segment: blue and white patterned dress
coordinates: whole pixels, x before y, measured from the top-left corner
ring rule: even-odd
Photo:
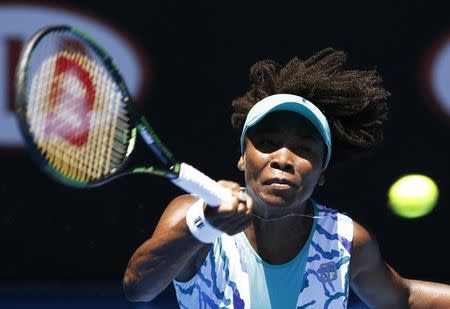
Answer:
[[[295,308],[299,309],[308,308],[347,308],[349,292],[349,267],[353,234],[353,222],[349,217],[336,211],[315,203],[316,221],[308,242],[303,250],[307,249],[307,259],[304,271],[299,273],[302,284],[296,293],[297,299]],[[255,262],[244,248],[249,244],[242,240],[246,234],[242,233],[232,236],[224,234],[214,242],[198,273],[190,280],[186,282],[174,281],[175,290],[180,308],[196,309],[219,308],[252,308],[251,297],[259,297],[251,294],[251,279],[248,271],[250,264]],[[269,304],[263,308],[277,308]]]

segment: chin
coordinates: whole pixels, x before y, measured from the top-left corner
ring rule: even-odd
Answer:
[[[263,204],[267,205],[269,207],[288,208],[292,206],[295,202],[296,201],[295,196],[291,196],[272,194],[266,194],[260,197]]]

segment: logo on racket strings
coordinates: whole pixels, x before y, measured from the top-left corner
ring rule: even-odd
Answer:
[[[76,60],[61,54],[56,57],[54,73],[51,84],[49,98],[49,111],[45,128],[46,134],[57,134],[73,145],[80,147],[87,143],[89,135],[89,130],[90,126],[89,119],[89,113],[93,108],[95,96],[95,89],[93,85],[92,79],[89,74]]]

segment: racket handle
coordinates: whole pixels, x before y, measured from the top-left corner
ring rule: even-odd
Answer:
[[[185,163],[181,163],[180,171],[178,178],[171,180],[174,184],[187,192],[192,193],[203,199],[208,206],[217,207],[232,197],[230,191],[229,191],[212,179],[193,167]]]

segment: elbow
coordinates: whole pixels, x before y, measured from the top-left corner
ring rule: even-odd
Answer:
[[[125,296],[129,301],[136,302],[149,302],[153,300],[157,295],[158,294],[152,294],[151,292],[147,291],[144,293],[141,288],[137,281],[137,280],[132,279],[131,276],[130,276],[126,274],[123,280],[123,291]]]

